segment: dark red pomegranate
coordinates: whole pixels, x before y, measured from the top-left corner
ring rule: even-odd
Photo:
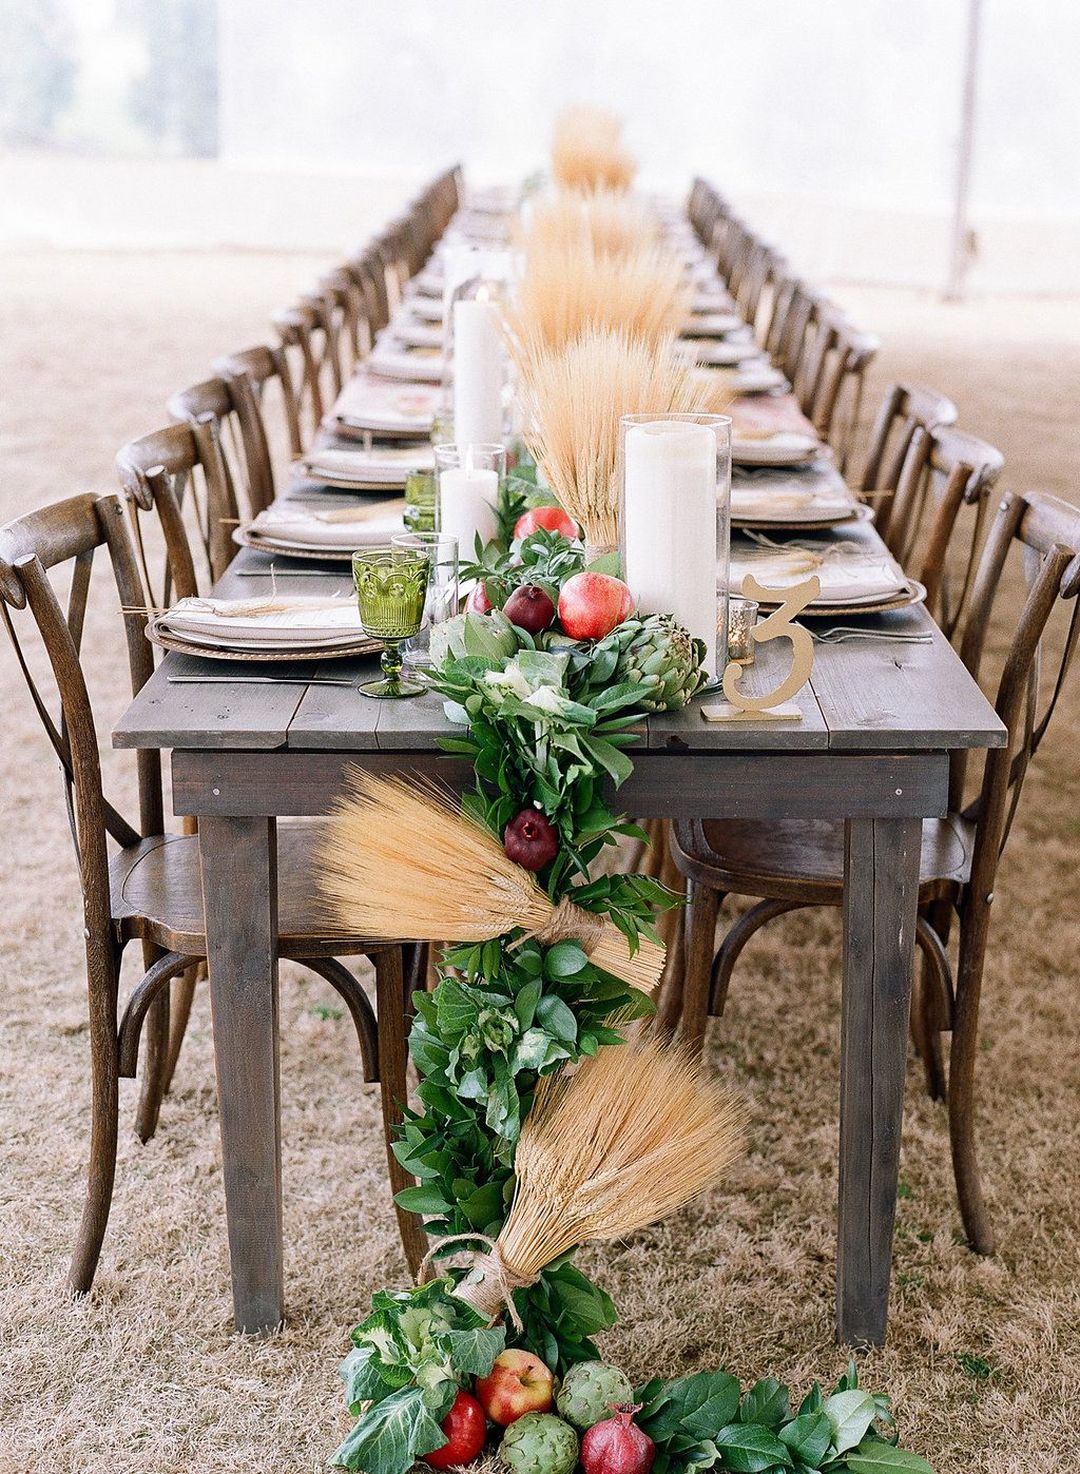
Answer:
[[[533,872],[538,871],[554,859],[559,847],[557,830],[550,820],[536,808],[526,807],[505,826],[503,839],[505,852],[512,861]]]
[[[531,634],[539,634],[551,624],[555,616],[555,605],[544,589],[536,585],[524,584],[515,589],[504,605],[503,613],[511,623]]]
[[[465,604],[465,611],[480,614],[491,612],[493,606],[487,592],[486,587],[483,581],[478,581],[471,590]]]
[[[583,1435],[580,1451],[580,1461],[585,1474],[649,1474],[655,1458],[655,1445],[652,1439],[633,1422],[633,1415],[640,1409],[640,1405],[625,1404],[613,1407],[613,1416],[594,1425]]]

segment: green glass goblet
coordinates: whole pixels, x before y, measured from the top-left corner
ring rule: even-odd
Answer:
[[[416,635],[421,627],[431,569],[431,556],[423,551],[381,546],[354,552],[352,563],[360,620],[366,633],[385,642],[380,664],[384,679],[361,684],[358,690],[366,696],[382,699],[396,699],[421,694],[425,688],[418,682],[401,680],[403,661],[400,644]]]

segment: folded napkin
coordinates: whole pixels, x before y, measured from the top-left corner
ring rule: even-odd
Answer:
[[[419,384],[407,386],[375,377],[367,373],[360,373],[347,380],[330,413],[334,419],[374,429],[400,430],[415,433],[429,433],[438,404],[438,390]]]
[[[759,466],[784,465],[810,459],[821,454],[822,446],[812,427],[809,434],[779,430],[774,432],[753,432],[748,436],[741,435],[737,430],[733,434],[732,455],[735,460]]]
[[[730,587],[737,592],[748,572],[767,588],[785,589],[816,575],[821,583],[821,592],[813,605],[848,604],[885,600],[909,589],[909,581],[895,560],[885,553],[850,551],[839,548],[821,553],[790,546],[782,550],[733,550],[730,563]]]
[[[232,648],[310,648],[354,643],[364,635],[355,599],[345,596],[335,599],[312,597],[272,596],[242,600],[222,600],[210,598],[188,598],[181,600],[153,622],[159,628],[195,641],[206,639],[215,644],[227,644]]]
[[[781,432],[792,432],[817,438],[813,424],[803,413],[793,394],[741,397],[733,401],[727,412],[732,416],[733,424],[732,431],[733,437],[744,440]]]
[[[306,549],[324,548],[339,550],[387,543],[393,535],[404,531],[404,499],[392,499],[359,506],[315,511],[287,501],[276,503],[259,514],[248,527],[248,533],[256,538],[262,537],[281,543],[291,543]]]
[[[340,449],[328,447],[315,449],[294,464],[295,473],[305,478],[318,480],[321,475],[335,481],[370,482],[386,482],[390,484],[403,484],[412,471],[432,471],[434,467],[434,448],[422,442],[412,447],[373,447],[369,450]]]
[[[691,350],[698,363],[707,365],[734,366],[749,360],[764,360],[764,354],[756,342],[751,339],[745,341],[713,340],[683,338],[678,341]]]
[[[436,350],[419,348],[411,350],[392,348],[384,339],[377,344],[367,360],[370,369],[387,377],[428,383],[442,381],[445,364],[444,355]]]
[[[395,316],[389,326],[387,340],[390,344],[399,344],[407,348],[428,347],[442,350],[444,341],[444,330],[441,324],[435,324],[425,321],[418,321],[412,314]]]
[[[795,488],[771,491],[766,488],[732,488],[730,507],[732,517],[738,520],[755,520],[783,522],[786,516],[795,521],[819,521],[851,515],[857,506],[855,499],[846,488],[834,492]]]

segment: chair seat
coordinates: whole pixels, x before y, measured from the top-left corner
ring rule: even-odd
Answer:
[[[116,852],[110,864],[112,911],[125,939],[145,938],[170,951],[201,957],[206,955],[205,925],[201,885],[198,835],[156,835]],[[335,957],[379,952],[394,944],[384,941],[375,942],[354,936],[334,934],[325,901],[317,889],[313,859],[319,824],[291,824],[278,826],[277,858],[279,923],[279,954],[284,957]]]
[[[753,820],[729,819],[679,822],[673,826],[673,855],[681,872],[717,891],[767,898],[794,899],[813,904],[841,904],[844,857],[844,822],[821,820]],[[975,825],[956,814],[923,821],[920,866],[920,900],[924,902],[956,892],[969,878]]]

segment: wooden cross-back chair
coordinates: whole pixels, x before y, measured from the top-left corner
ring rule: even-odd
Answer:
[[[207,591],[224,572],[236,551],[232,534],[240,519],[236,490],[223,454],[214,415],[208,412],[192,423],[175,423],[126,444],[115,457],[120,484],[135,506],[146,511],[157,506],[166,545],[164,558],[144,537],[141,519],[134,518],[133,527],[147,602],[164,607],[175,599]]]
[[[385,268],[379,254],[369,245],[348,259],[340,269],[347,274],[359,291],[364,312],[372,337],[388,324],[390,311]]]
[[[0,528],[0,611],[45,731],[61,765],[82,891],[91,1065],[91,1112],[88,1186],[69,1277],[75,1293],[90,1291],[105,1234],[115,1178],[120,1078],[136,1076],[141,1033],[147,1034],[138,1130],[144,1141],[153,1133],[167,1079],[169,986],[207,958],[197,834],[165,833],[160,753],[144,749],[137,754],[138,816],[130,820],[108,801],[103,788],[97,723],[81,658],[92,567],[98,548],[106,548],[123,620],[130,694],[137,692],[153,672],[153,649],[145,637],[144,591],[122,497],[81,495],[34,511]],[[313,873],[310,830],[283,828],[278,842],[279,955],[299,962],[326,980],[341,997],[355,1025],[366,1080],[380,1079],[390,1178],[395,1191],[410,1183],[389,1147],[406,1093],[406,1039],[408,1007],[400,946],[323,934],[312,920],[320,914]],[[120,1009],[121,960],[129,942],[140,942],[145,972]],[[369,956],[376,972],[377,1017],[360,983],[338,958]],[[48,660],[52,689],[44,689],[33,673],[39,664],[25,649],[24,615],[29,616]],[[398,1212],[402,1238],[414,1270],[423,1254],[423,1237],[411,1215]],[[70,586],[64,608],[52,583]]]
[[[372,348],[372,334],[361,287],[344,267],[339,267],[325,274],[319,284],[328,309],[328,326],[335,339],[334,351],[343,381],[353,372]]]
[[[1004,467],[1004,456],[995,446],[952,426],[914,427],[905,457],[900,465],[885,542],[897,561],[927,587],[927,607],[951,641],[961,624],[976,569],[991,493]]]
[[[874,509],[876,530],[884,537],[892,514],[894,493],[915,432],[920,428],[930,430],[955,424],[959,414],[954,402],[936,391],[905,383],[893,383],[886,389],[871,429],[858,485],[863,500]]]
[[[261,469],[248,480],[253,513],[262,510],[274,499],[278,470],[302,453],[300,406],[284,347],[278,344],[258,346],[230,354],[213,362],[214,372],[228,383],[249,466]]]
[[[188,424],[194,432],[209,420],[220,456],[220,469],[226,480],[227,497],[239,517],[249,519],[273,499],[273,474],[264,434],[260,439],[251,435],[238,407],[239,392],[225,378],[218,376],[188,387],[170,396],[165,407],[174,420]],[[238,549],[229,539],[229,547],[221,549],[230,559]]]
[[[996,691],[995,708],[1008,733],[1007,746],[986,752],[975,801],[966,803],[969,753],[951,754],[949,813],[945,819],[923,821],[917,939],[920,962],[912,1004],[912,1028],[932,1096],[948,1098],[951,1147],[960,1209],[969,1241],[976,1252],[992,1253],[993,1235],[980,1184],[974,1137],[973,1105],[979,1005],[997,868],[1019,804],[1024,778],[1047,729],[1075,651],[1080,622],[1080,509],[1047,495],[1007,493],[1001,498],[978,563],[960,646],[961,659],[974,678],[982,675],[987,634],[1010,552],[1021,562],[1027,590],[1019,620],[1006,615],[1011,633]],[[673,824],[670,850],[687,886],[682,1030],[689,1046],[700,1050],[709,1013],[722,1014],[733,968],[745,945],[766,922],[794,909],[843,904],[843,825],[798,821],[700,820]],[[1040,711],[1040,651],[1054,609],[1061,609],[1065,624],[1047,698]],[[715,932],[720,902],[728,894],[758,899],[731,927],[716,950]],[[957,931],[958,962],[954,972],[947,949],[953,928]],[[947,1086],[940,1041],[951,1032]]]
[[[876,354],[879,346],[877,338],[856,329],[833,304],[819,305],[816,315],[816,329],[811,343],[804,347],[804,369],[795,375],[795,393],[805,414],[811,419],[819,435],[832,446],[839,470],[845,471],[857,430],[866,371]]]
[[[273,314],[272,321],[284,350],[295,397],[301,452],[309,449],[344,382],[344,375],[338,353],[339,340],[333,309],[322,292],[306,294],[296,305]]]

